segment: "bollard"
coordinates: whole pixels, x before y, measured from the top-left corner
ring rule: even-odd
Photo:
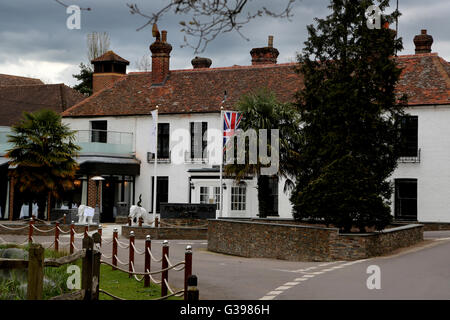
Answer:
[[[197,276],[193,275],[191,275],[188,279],[188,286],[187,297],[187,301],[199,301],[199,291],[197,287]]]
[[[128,226],[131,226],[132,225],[132,221],[131,218],[128,218]]]
[[[33,243],[32,239],[33,233],[33,229],[34,221],[33,217],[31,217],[29,222],[29,226],[28,241],[31,245],[32,241]]]
[[[66,214],[64,214],[63,219],[63,224],[66,225]]]
[[[169,257],[169,242],[166,240],[163,241],[162,254],[162,270],[168,268],[168,262],[166,256]],[[168,284],[168,270],[162,272],[161,287],[161,297],[163,297],[167,295],[167,286],[164,280],[166,280]]]
[[[58,252],[59,250],[59,222],[56,222],[55,227],[55,251]]]
[[[74,251],[74,221],[72,221],[70,228],[70,253],[71,255]]]
[[[117,268],[117,257],[116,259],[118,248],[117,249],[118,234],[118,230],[119,229],[115,228],[113,230],[113,235],[112,252],[112,264],[116,267],[113,267],[112,270],[117,270],[116,266]]]
[[[133,248],[135,238],[134,231],[131,231],[129,237],[129,269],[130,273],[129,274],[129,278],[133,277],[132,276],[131,272],[133,272],[132,263],[134,264],[134,246]]]
[[[184,300],[187,300],[188,298],[187,294],[188,288],[188,280],[189,278],[192,274],[192,248],[189,244],[186,248],[185,255],[185,263],[184,288]]]
[[[157,217],[155,217],[155,227],[158,228],[159,226],[159,218]]]
[[[102,225],[99,225],[97,231],[98,232],[100,236],[100,240],[99,245],[102,246]]]
[[[138,226],[141,227],[142,227],[143,219],[141,216],[138,221]]]
[[[151,257],[149,251],[150,250],[151,252],[151,239],[150,235],[148,235],[146,236],[145,247],[145,257],[144,272],[150,272],[151,268]],[[144,287],[149,287],[150,285],[150,277],[149,275],[145,275],[144,278]]]
[[[90,225],[86,224],[84,230],[84,238],[89,236],[88,235],[89,226]]]

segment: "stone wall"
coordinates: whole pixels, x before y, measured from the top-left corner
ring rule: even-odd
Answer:
[[[191,227],[162,227],[156,228],[148,226],[122,226],[121,235],[128,238],[130,231],[134,231],[135,237],[137,239],[145,239],[147,235],[150,235],[151,239],[168,240],[207,240],[208,229],[205,227],[201,228]]]
[[[265,221],[261,222],[224,219],[209,220],[208,237],[208,250],[228,254],[247,257],[272,258],[294,261],[321,261],[352,260],[361,259],[388,253],[402,247],[410,246],[423,240],[423,225],[410,225],[393,228],[380,232],[361,234],[339,234],[339,229],[331,228],[297,225],[292,220],[288,223],[283,223],[279,220],[274,223]]]

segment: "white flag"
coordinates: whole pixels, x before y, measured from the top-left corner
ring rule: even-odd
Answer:
[[[152,118],[151,130],[150,135],[150,152],[154,153],[155,154],[157,150],[157,145],[156,147],[157,141],[157,132],[158,114],[158,110],[155,110],[151,112]]]

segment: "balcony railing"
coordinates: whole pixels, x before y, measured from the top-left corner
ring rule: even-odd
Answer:
[[[7,136],[11,134],[12,130],[8,127],[0,127],[0,156],[5,154],[7,150],[12,148],[12,144],[8,143],[8,138]]]
[[[204,156],[200,158],[192,157],[192,153],[190,151],[186,151],[185,154],[185,163],[192,164],[204,164],[208,163],[208,157],[204,155]]]
[[[158,157],[157,162],[160,163],[171,163],[171,151],[169,151],[169,153],[168,157],[166,156],[162,156],[158,154]],[[151,152],[147,152],[147,162],[150,163],[154,163],[155,161],[155,154]]]
[[[419,148],[418,147],[416,155],[410,156],[405,156],[399,157],[398,162],[401,163],[420,163],[421,155],[421,149]]]
[[[76,139],[75,143],[81,147],[80,153],[85,154],[94,154],[117,155],[129,155],[133,153],[133,133],[101,130],[78,130],[75,134]]]

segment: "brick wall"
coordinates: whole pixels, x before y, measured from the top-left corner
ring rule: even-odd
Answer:
[[[208,235],[208,250],[228,254],[247,257],[272,258],[294,261],[318,261],[355,260],[385,254],[402,247],[406,247],[419,242],[423,240],[423,225],[411,225],[394,228],[379,233],[357,234],[339,234],[339,229],[298,225],[293,222],[285,223],[279,221],[275,223],[229,220],[217,219],[219,220],[209,220]]]

